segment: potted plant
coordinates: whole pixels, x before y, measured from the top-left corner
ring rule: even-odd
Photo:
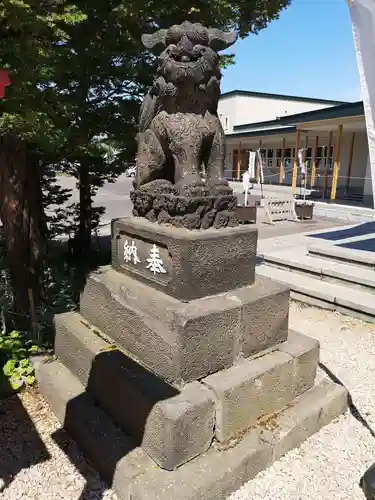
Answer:
[[[239,222],[244,223],[256,223],[257,213],[257,208],[255,203],[251,203],[253,204],[245,205],[237,205],[236,211]]]
[[[297,218],[298,218],[302,220],[307,219],[311,219],[313,218],[313,214],[314,202],[310,201],[302,200],[296,200],[295,203],[295,211]]]

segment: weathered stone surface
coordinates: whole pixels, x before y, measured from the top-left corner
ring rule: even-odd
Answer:
[[[161,470],[149,470],[143,475],[134,480],[131,489],[131,500],[226,500],[228,496],[271,464],[272,448],[267,444],[260,441],[258,430],[247,434],[236,447],[224,451],[220,451],[212,449],[203,455],[172,472]]]
[[[202,378],[221,369],[228,368],[243,355],[244,331],[252,331],[252,339],[247,336],[245,340],[252,340],[252,354],[279,344],[280,340],[285,340],[286,335],[277,322],[265,334],[261,329],[251,328],[252,318],[242,312],[250,302],[254,310],[262,306],[264,287],[262,280],[257,281],[254,285],[225,294],[221,294],[184,303],[149,287],[108,267],[90,275],[81,296],[80,309],[82,315],[91,323],[108,335],[119,347],[128,352],[152,371],[170,382],[188,382]],[[284,317],[288,313],[284,309]]]
[[[237,210],[236,211],[237,200],[236,196],[231,195],[223,196],[210,196],[209,191],[206,196],[180,196],[173,193],[173,185],[171,185],[171,194],[165,192],[162,194],[156,193],[152,188],[152,181],[145,186],[147,189],[141,188],[130,193],[130,197],[133,203],[133,215],[137,217],[144,217],[151,222],[157,222],[160,224],[168,224],[175,227],[190,229],[207,229],[211,227],[218,229],[226,227],[234,227],[238,225]]]
[[[40,390],[62,423],[69,422],[67,429],[94,466],[116,493],[120,500],[226,500],[229,495],[270,465],[274,460],[294,447],[298,446],[315,432],[347,409],[347,389],[325,380],[294,400],[293,405],[272,418],[264,419],[255,429],[244,435],[237,445],[222,451],[212,448],[202,455],[173,471],[162,470],[155,467],[153,461],[139,448],[132,449],[132,445],[90,397],[85,398],[86,403],[73,403],[84,391],[83,387],[60,362],[55,361],[37,367],[37,376]],[[68,420],[65,415],[72,415]]]
[[[208,374],[232,365],[236,340],[240,330],[241,304],[222,295],[216,298],[203,299],[186,304],[142,284],[108,267],[90,275],[81,297],[80,306],[81,314],[92,324],[96,326],[111,338],[116,344],[139,360],[155,373],[171,382],[187,382],[201,378]]]
[[[243,357],[248,357],[256,354],[264,350],[287,340],[288,334],[289,302],[289,288],[285,286],[266,278],[258,278],[255,287],[245,287],[236,291],[236,297],[242,301],[243,307],[241,350]]]
[[[226,500],[230,494],[255,476],[261,469],[265,469],[281,455],[300,445],[309,437],[333,419],[345,411],[347,407],[347,393],[344,388],[326,380],[323,384],[313,388],[303,395],[296,399],[292,407],[286,409],[274,419],[265,420],[258,427],[251,431],[235,446],[225,451],[210,451],[185,465],[173,472],[152,470],[147,471],[133,481],[131,493],[131,500]],[[271,429],[267,435],[267,426]],[[271,450],[271,461],[269,456]]]
[[[212,442],[215,422],[214,399],[212,392],[198,382],[193,382],[184,387],[181,394],[156,404],[148,417],[142,442],[142,447],[156,462],[163,469],[172,470],[207,451]]]
[[[214,431],[214,403],[213,394],[204,386],[197,382],[186,385],[181,393],[118,350],[109,349],[110,345],[98,336],[92,329],[83,324],[83,318],[77,313],[67,313],[55,316],[56,333],[55,352],[59,359],[79,380],[107,413],[137,443],[142,443],[142,447],[160,467],[171,470],[205,452],[211,444]]]
[[[112,223],[112,238],[117,242],[113,244],[112,264],[115,269],[178,299],[186,301],[197,299],[206,296],[221,293],[254,283],[257,242],[257,228],[246,226],[228,228],[218,231],[212,229],[205,231],[189,231],[182,229],[156,225],[143,218],[128,218],[118,219]],[[159,254],[165,272],[154,273],[147,268],[150,252],[155,245]],[[134,258],[125,263],[124,254],[124,246],[135,244],[140,262],[134,263]]]
[[[243,431],[256,423],[257,419],[280,410],[292,401],[294,394],[293,358],[287,354],[276,351],[256,359],[242,361],[230,369],[213,374],[202,381],[207,386],[216,394],[216,437],[221,442],[225,442],[232,438],[237,436]]]
[[[292,406],[274,418],[264,421],[262,425],[263,429],[261,435],[263,441],[269,443],[273,449],[273,461],[277,460],[294,448],[298,446],[308,438],[347,410],[348,404],[348,391],[342,386],[335,384],[325,378],[319,384],[295,399]]]
[[[132,437],[135,442],[140,443],[144,437],[147,428],[146,424],[152,411],[159,402],[177,395],[179,391],[162,380],[145,368],[98,336],[90,325],[85,324],[83,317],[79,314],[72,312],[55,316],[56,335],[55,340],[55,353],[59,359],[82,384],[85,388],[100,404],[113,420],[117,422],[126,433]],[[131,411],[129,411],[129,402],[131,402]]]
[[[66,430],[77,443],[84,454],[94,465],[102,477],[116,493],[121,500],[129,500],[132,479],[153,468],[154,462],[122,432],[84,389],[81,383],[58,361],[36,364],[36,374],[40,392],[47,400],[53,411]],[[60,434],[57,432],[53,437],[57,442]]]
[[[135,190],[131,196],[134,206],[134,214],[155,222],[183,226],[189,229],[206,228],[212,225],[217,228],[238,224],[234,207],[225,207],[225,196],[234,199],[232,190],[224,177],[225,135],[219,118],[216,112],[220,91],[221,76],[217,51],[227,48],[235,42],[237,36],[236,32],[224,33],[217,29],[208,29],[201,25],[185,22],[180,25],[175,25],[168,30],[161,30],[151,35],[144,35],[141,40],[149,50],[156,52],[160,62],[154,82],[143,100],[139,120],[138,146],[134,184]],[[205,169],[205,180],[202,175],[202,164]]]
[[[294,369],[295,391],[294,395],[297,396],[308,390],[313,386],[319,360],[319,354],[320,346],[318,341],[316,340],[293,331],[289,331],[288,340],[279,347],[280,351],[288,354],[294,358]]]

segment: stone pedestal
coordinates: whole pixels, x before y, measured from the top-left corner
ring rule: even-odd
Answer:
[[[251,227],[240,227],[195,231],[158,225],[139,218],[113,220],[112,229],[113,257],[112,266],[102,268],[90,275],[81,296],[80,311],[56,316],[56,361],[36,366],[40,388],[67,429],[122,499],[188,499],[223,500],[234,490],[346,409],[346,390],[327,380],[316,380],[320,345],[315,341],[288,329],[289,289],[270,280],[255,278],[257,230]]]
[[[253,284],[255,279],[255,259],[257,248],[257,228],[232,227],[219,230],[213,228],[199,231],[194,231],[151,223],[144,219],[135,217],[113,220],[112,225],[112,242],[113,268],[162,292],[183,301],[188,301],[226,292]],[[153,271],[148,260],[151,256],[152,251],[156,251],[162,262],[162,270]],[[130,255],[128,250],[133,244],[137,249],[137,259]]]

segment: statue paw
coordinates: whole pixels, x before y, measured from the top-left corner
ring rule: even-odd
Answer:
[[[209,180],[207,183],[207,187],[211,196],[225,196],[232,195],[233,191],[228,182],[226,179],[221,179],[210,182]]]
[[[187,176],[179,181],[175,186],[175,191],[176,195],[180,196],[193,197],[199,197],[206,196],[207,192],[206,188],[204,183],[200,177],[192,176]]]

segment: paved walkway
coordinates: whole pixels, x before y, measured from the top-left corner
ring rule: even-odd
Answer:
[[[321,218],[317,218],[314,224],[307,222],[303,223],[284,222],[277,224],[268,229],[265,224],[259,224],[259,239],[268,241],[258,242],[258,253],[271,252],[292,247],[307,247],[309,244],[321,242],[327,244],[340,244],[345,243],[364,242],[375,238],[375,223],[352,224],[348,224],[343,221]],[[294,230],[293,224],[300,227],[300,231]]]

